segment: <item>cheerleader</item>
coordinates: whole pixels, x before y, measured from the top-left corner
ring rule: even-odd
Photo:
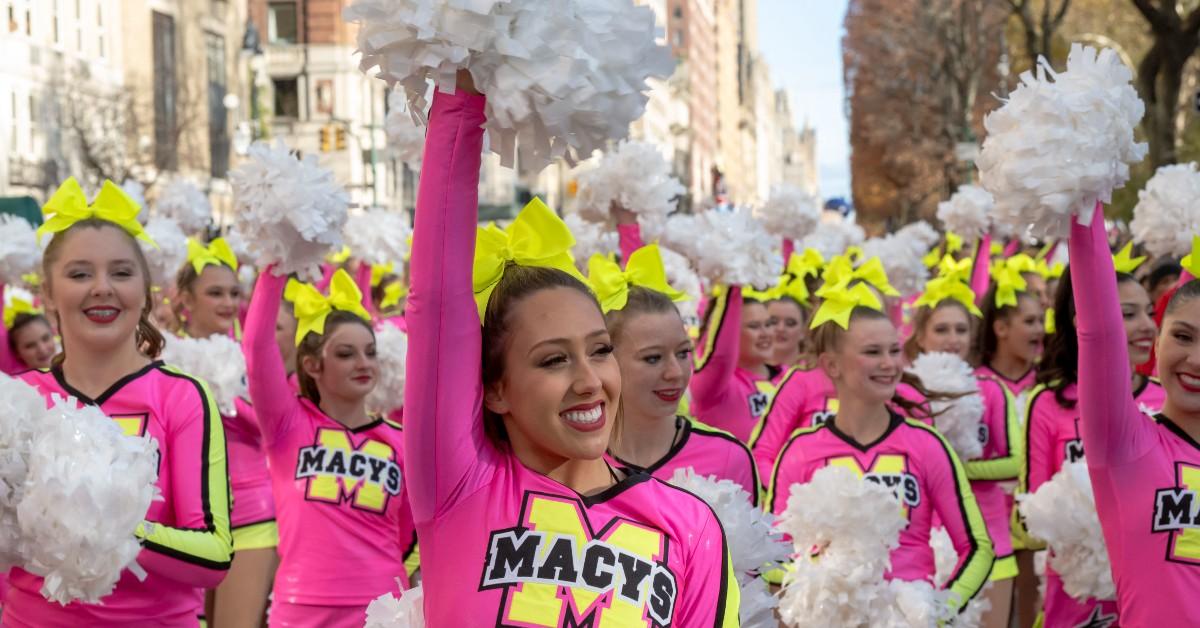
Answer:
[[[749,442],[761,477],[770,478],[779,452],[795,430],[824,423],[837,412],[839,405],[836,390],[832,381],[822,368],[805,369],[793,368],[786,372],[779,384],[777,392],[762,419],[756,426]]]
[[[564,224],[545,206],[533,202],[505,233],[493,226],[481,231],[476,252],[477,190],[482,148],[485,98],[473,91],[469,74],[462,70],[456,94],[435,93],[418,194],[407,318],[410,331],[406,392],[406,474],[421,543],[425,621],[432,626],[462,625],[469,618],[501,625],[550,626],[584,624],[735,626],[739,597],[722,529],[712,510],[698,498],[640,473],[608,465],[603,457],[616,421],[622,381],[607,327],[595,298],[579,278],[568,253],[571,239]],[[472,287],[472,252],[477,273]]]
[[[978,374],[996,378],[1023,404],[1023,393],[1034,386],[1036,374],[1035,367],[1045,335],[1045,320],[1041,297],[1030,291],[1027,278],[1014,268],[1002,269],[981,305],[982,315],[981,331],[977,339]]]
[[[262,438],[253,406],[244,399],[235,399],[236,414],[222,417],[226,429],[230,482],[233,499],[231,518],[234,558],[228,576],[211,595],[207,616],[218,626],[257,626],[264,614],[278,561],[275,548],[279,544],[270,476],[262,446]],[[179,333],[185,337],[204,338],[215,335],[235,336],[237,320],[242,294],[237,272],[239,267],[236,257],[224,239],[216,238],[206,246],[191,238],[187,243],[187,261],[176,275],[175,317],[184,323]]]
[[[985,616],[985,626],[1008,627],[1014,579],[1018,572],[1011,534],[1011,505],[1002,483],[1018,479],[1021,439],[1018,407],[1015,399],[1000,382],[990,377],[976,376],[984,411],[980,423],[980,441],[984,449],[979,457],[962,463],[993,544],[995,558],[989,578],[991,585],[985,595],[991,607]],[[957,355],[965,361],[969,354],[974,317],[980,313],[974,302],[974,294],[965,283],[953,276],[943,276],[929,282],[926,291],[916,302],[919,306],[913,317],[914,333],[905,343],[905,357],[911,361],[926,352],[942,352]]]
[[[900,536],[899,547],[892,551],[890,578],[905,580],[932,580],[935,571],[933,551],[928,542],[935,517],[946,528],[960,559],[945,587],[957,595],[950,602],[959,609],[972,599],[985,584],[993,562],[993,547],[961,463],[943,437],[925,423],[902,416],[895,408],[912,411],[913,405],[896,395],[897,385],[909,376],[903,375],[903,361],[895,327],[880,307],[879,299],[859,284],[858,289],[839,287],[826,291],[826,300],[814,316],[813,342],[820,366],[834,383],[840,404],[837,414],[818,426],[797,430],[781,450],[771,479],[768,505],[777,515],[786,509],[790,485],[808,482],[816,470],[832,465],[848,467],[866,478],[895,488],[908,524]],[[916,381],[907,382],[928,398],[933,397]]]
[[[767,304],[768,316],[776,322],[775,328],[774,349],[772,363],[784,368],[807,366],[804,362],[807,318],[805,310],[800,301],[788,294],[781,294]],[[785,279],[785,283],[781,286],[785,291],[791,283],[798,282],[803,285],[803,278]]]
[[[43,312],[32,303],[18,297],[12,297],[8,303],[5,299],[6,286],[0,283],[0,302],[3,306],[3,326],[0,330],[0,371],[8,375],[13,375],[29,369],[45,369],[50,367],[52,358],[57,350],[52,327]]]
[[[358,288],[343,270],[332,275],[329,298],[307,285],[294,284],[291,290],[297,321],[295,361],[300,394],[295,396],[275,338],[279,313],[288,279],[275,274],[273,265],[262,272],[255,287],[247,319],[244,342],[250,395],[261,431],[273,485],[279,536],[279,566],[274,582],[270,626],[357,627],[364,623],[366,606],[376,597],[396,590],[397,580],[408,585],[404,562],[416,543],[401,476],[403,449],[401,426],[367,414],[366,399],[378,379],[374,334]]]
[[[589,281],[601,304],[613,342],[614,352],[621,371],[623,393],[620,404],[621,428],[614,433],[609,446],[609,456],[617,464],[641,469],[664,481],[670,480],[677,469],[692,467],[697,474],[731,480],[741,485],[749,494],[754,504],[758,503],[759,481],[749,448],[730,434],[695,423],[677,411],[692,374],[693,345],[673,300],[688,298],[667,285],[657,245],[652,245],[632,252],[624,272],[611,260],[594,257],[589,264]]]
[[[1122,626],[1175,626],[1200,624],[1200,609],[1194,601],[1200,578],[1191,536],[1196,531],[1193,469],[1200,468],[1200,384],[1200,282],[1192,281],[1181,286],[1168,305],[1156,345],[1158,370],[1165,395],[1161,413],[1149,421],[1134,396],[1129,339],[1123,322],[1122,300],[1106,238],[1103,216],[1098,212],[1090,227],[1072,224],[1070,247],[1070,267],[1078,335],[1078,401],[1081,437],[1116,584],[1118,613]]]
[[[148,264],[135,238],[149,240],[136,220],[138,206],[108,181],[91,207],[73,177],[63,184],[42,210],[50,217],[38,232],[54,234],[43,256],[44,294],[63,339],[63,351],[48,370],[29,371],[18,376],[49,398],[53,395],[72,396],[81,403],[95,405],[115,420],[127,434],[152,436],[159,450],[159,473],[156,483],[163,499],[154,501],[136,533],[144,546],[136,561],[148,573],[143,581],[126,570],[112,593],[95,605],[72,603],[64,607],[41,597],[42,578],[14,567],[3,615],[3,626],[195,626],[200,609],[195,590],[216,587],[230,566],[231,546],[224,432],[215,404],[203,383],[156,361],[164,339],[147,317],[152,306]]]

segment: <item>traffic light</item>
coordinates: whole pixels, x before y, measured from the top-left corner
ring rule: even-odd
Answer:
[[[322,126],[319,131],[320,143],[320,152],[330,152],[332,145],[332,129],[328,126]]]
[[[336,128],[336,149],[340,151],[347,149],[346,134],[346,129],[340,126]]]

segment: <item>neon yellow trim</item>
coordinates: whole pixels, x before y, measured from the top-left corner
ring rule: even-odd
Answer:
[[[1014,555],[996,559],[993,564],[989,580],[992,581],[997,581],[1015,578],[1019,572],[1018,564]]]
[[[1005,399],[1005,428],[1009,455],[993,459],[968,461],[964,465],[969,480],[989,480],[998,481],[1018,479],[1024,457],[1024,440],[1016,400],[1007,388],[1001,384],[1000,387]]]
[[[778,398],[778,394],[784,387],[794,374],[802,371],[797,367],[790,367],[783,376],[771,397],[766,409],[761,416],[756,422],[749,439],[748,444],[752,449],[757,442],[765,426],[768,417],[770,416],[774,406],[774,401]]]
[[[713,354],[718,337],[722,329],[722,325],[726,316],[729,304],[728,298],[730,290],[726,289],[719,292],[711,306],[712,313],[705,331],[705,336],[703,340],[702,353],[696,356],[696,371],[703,369],[707,364]]]
[[[414,544],[410,553],[405,557],[404,561],[405,569],[410,581],[411,582],[415,573],[420,569],[420,552],[418,544]]]
[[[1017,495],[1029,494],[1029,478],[1028,437],[1030,426],[1031,411],[1034,403],[1041,394],[1050,390],[1046,384],[1038,384],[1028,394],[1023,414],[1021,436],[1022,452],[1019,469]],[[1014,550],[1039,550],[1045,548],[1045,543],[1033,537],[1028,531],[1017,507],[1015,501],[1010,517],[1011,540]]]
[[[279,544],[278,527],[276,521],[271,520],[232,529],[232,539],[234,552],[262,549],[276,548]]]
[[[767,498],[764,504],[764,509],[768,512],[774,512],[774,497],[776,493],[779,467],[783,457],[794,440],[799,437],[813,432],[826,426],[822,424],[820,425],[796,429],[787,439],[777,455],[776,459],[773,464],[770,482],[767,493]],[[790,487],[784,487],[784,491],[790,489]]]

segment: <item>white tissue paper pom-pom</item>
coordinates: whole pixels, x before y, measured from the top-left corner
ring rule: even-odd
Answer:
[[[576,265],[582,272],[587,272],[588,261],[595,253],[606,257],[611,254],[619,252],[619,238],[617,233],[609,229],[607,225],[586,220],[578,214],[570,213],[565,215],[563,219],[576,241],[571,251]]]
[[[640,141],[623,141],[611,152],[605,154],[594,168],[579,175],[578,207],[581,217],[594,222],[608,222],[611,205],[615,202],[630,211],[645,215],[666,216],[675,210],[678,197],[685,193],[685,188],[671,172],[671,166],[655,145]]]
[[[755,577],[740,584],[739,617],[741,628],[777,628],[779,624],[775,616],[775,610],[778,606],[780,600],[770,592],[767,582],[760,577]]]
[[[699,275],[714,284],[743,285],[764,289],[775,284],[783,269],[783,260],[776,251],[778,238],[774,237],[748,212],[707,211],[684,219],[671,219],[663,235],[664,241],[672,248],[687,256],[696,267]]]
[[[895,235],[907,241],[911,242],[914,249],[920,250],[922,254],[927,253],[934,245],[940,241],[941,236],[937,230],[927,222],[923,220],[919,220],[908,224],[900,228]]]
[[[1084,461],[1066,463],[1056,475],[1031,494],[1018,496],[1020,510],[1030,534],[1044,541],[1053,552],[1048,564],[1062,577],[1064,590],[1077,601],[1089,598],[1110,599],[1116,596],[1108,554],[1095,506],[1093,490]]]
[[[206,228],[211,220],[211,205],[206,194],[192,182],[182,179],[176,179],[168,184],[159,195],[155,204],[155,215],[175,219],[186,234],[195,234]]]
[[[346,21],[361,21],[358,40],[362,69],[380,68],[379,76],[391,84],[400,83],[413,110],[424,111],[427,78],[433,80],[442,91],[455,90],[457,69],[469,68],[477,88],[487,96],[487,122],[491,149],[501,155],[502,165],[513,167],[518,152],[522,168],[537,172],[555,158],[586,158],[610,139],[626,138],[630,123],[641,116],[648,100],[646,78],[667,78],[675,68],[667,48],[656,43],[655,15],[649,7],[637,6],[630,0],[593,0],[566,3],[555,0],[471,0],[359,0],[344,11]]]
[[[1159,168],[1138,195],[1139,200],[1134,209],[1134,216],[1130,226],[1135,241],[1143,244],[1149,253],[1155,256],[1181,257],[1190,253],[1192,236],[1200,234],[1200,173],[1195,162],[1170,165]]]
[[[668,283],[673,288],[688,295],[688,299],[675,302],[676,307],[684,321],[688,325],[699,324],[698,308],[703,289],[700,277],[695,273],[686,257],[668,247],[660,245],[659,249]]]
[[[163,216],[154,216],[145,224],[146,234],[153,239],[157,248],[142,240],[137,241],[147,259],[153,284],[162,287],[173,287],[178,273],[187,260],[187,237],[175,219]]]
[[[373,265],[382,265],[390,263],[403,263],[409,254],[408,238],[411,233],[411,228],[406,213],[379,209],[370,210],[353,214],[348,217],[343,231],[345,243],[349,246],[353,256]]]
[[[334,179],[332,172],[318,165],[315,154],[298,160],[281,140],[273,144],[257,141],[249,148],[249,159],[228,175],[234,191],[235,226],[247,239],[261,269],[272,263],[277,264],[275,272],[281,276],[296,272],[305,280],[320,278],[320,269],[327,252],[342,248],[342,230],[347,219],[348,195]]]
[[[145,574],[134,562],[141,547],[134,533],[157,494],[156,482],[158,462],[157,446],[152,438],[126,436],[118,425],[95,406],[79,406],[73,398],[63,399],[56,396],[54,406],[43,414],[30,447],[29,468],[24,494],[16,508],[23,536],[23,569],[44,578],[41,595],[62,605],[74,600],[95,603],[111,592],[126,567],[142,578]]]
[[[982,455],[983,443],[981,439],[981,420],[985,409],[977,379],[968,363],[958,356],[950,353],[928,352],[917,357],[908,370],[919,378],[924,386],[931,391],[964,396],[948,400],[930,400],[928,404],[935,415],[933,419],[936,429],[943,435],[963,461],[972,460]]]
[[[36,389],[20,380],[0,373],[0,573],[4,573],[12,566],[21,564],[21,532],[17,517],[16,507],[24,495],[31,446],[35,433],[41,430],[42,417],[46,414],[46,401]]]
[[[235,399],[247,397],[246,364],[240,343],[225,335],[218,334],[203,338],[181,338],[168,335],[161,356],[162,361],[204,381],[207,385],[222,416],[231,417],[236,414]]]
[[[820,220],[822,209],[817,198],[797,187],[785,183],[773,188],[771,195],[764,204],[755,209],[755,214],[770,232],[782,238],[800,239],[813,232]]]
[[[920,234],[898,232],[881,238],[872,238],[863,243],[863,262],[876,257],[880,260],[890,283],[904,296],[918,294],[923,291],[929,278],[929,271],[923,262],[923,257],[928,251],[922,240],[911,236]]]
[[[405,332],[395,325],[386,322],[375,331],[375,337],[379,368],[379,379],[366,400],[368,409],[380,413],[387,414],[403,406],[406,376],[407,336]]]
[[[35,228],[23,218],[13,215],[0,215],[0,282],[7,285],[20,284],[22,275],[32,272],[40,261],[42,248],[37,244]]]
[[[990,214],[994,205],[994,199],[988,191],[975,185],[961,185],[950,198],[951,199],[938,203],[937,216],[947,231],[958,235],[969,241],[979,239],[989,231],[991,220]]]
[[[388,100],[389,110],[385,120],[385,127],[389,147],[397,159],[418,170],[422,160],[425,143],[426,127],[416,121],[408,105],[402,90],[397,89],[389,91]]]
[[[1068,235],[1071,215],[1077,215],[1081,224],[1090,225],[1097,201],[1109,202],[1113,190],[1122,186],[1129,178],[1129,166],[1143,159],[1148,145],[1134,142],[1134,131],[1144,112],[1144,106],[1130,82],[1133,74],[1112,49],[1099,50],[1073,43],[1064,73],[1055,73],[1042,58],[1037,71],[1022,73],[1020,84],[1004,105],[984,118],[987,132],[978,161],[982,186],[994,195],[996,222],[1013,224],[1021,234],[1030,225],[1035,236],[1060,238]]]
[[[425,628],[423,609],[423,592],[420,585],[402,592],[399,600],[391,593],[387,593],[373,600],[367,607],[365,628]]]
[[[823,222],[817,226],[813,233],[803,238],[797,249],[801,251],[810,248],[817,250],[826,260],[844,253],[848,247],[861,244],[865,238],[865,234],[862,228],[854,222],[844,221],[836,222]]]
[[[239,260],[252,259],[252,254],[248,242],[243,234],[236,228],[231,226],[226,228],[223,237],[230,249]],[[243,266],[251,266],[246,264],[241,264],[239,270]]]

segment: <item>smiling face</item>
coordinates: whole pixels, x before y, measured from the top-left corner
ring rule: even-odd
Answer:
[[[222,265],[206,265],[191,283],[190,287],[179,295],[188,313],[188,328],[195,337],[206,337],[210,335],[228,333],[232,329],[237,316],[241,297],[241,287],[235,272],[229,267]]]
[[[375,388],[379,375],[379,369],[374,335],[366,325],[355,321],[335,325],[329,323],[318,355],[307,355],[302,358],[301,365],[306,375],[314,381],[321,400],[336,399],[345,402],[360,402]]]
[[[605,321],[596,303],[586,294],[575,288],[557,286],[532,291],[508,305],[504,317],[502,372],[497,380],[486,385],[485,406],[501,418],[515,454],[527,466],[544,473],[570,460],[592,460],[600,458],[607,448],[621,394],[622,378]]]
[[[1157,335],[1157,330],[1154,320],[1154,308],[1145,289],[1136,281],[1129,280],[1118,283],[1118,294],[1128,346],[1128,353],[1131,366],[1136,367],[1148,361]]]
[[[968,356],[971,344],[971,327],[969,315],[963,307],[953,302],[944,302],[931,312],[924,326],[917,331],[917,342],[922,352],[942,352],[955,354],[964,359]]]
[[[1032,363],[1040,355],[1045,334],[1044,312],[1037,297],[1028,293],[1021,293],[1018,298],[1017,307],[1007,311],[1007,316],[1000,316],[994,323],[993,327],[997,340],[997,352],[1006,352],[1011,356],[1022,361]]]
[[[854,397],[868,403],[884,403],[893,398],[902,370],[902,358],[900,345],[895,327],[886,317],[853,317],[848,329],[841,333],[834,347],[819,356],[820,364],[835,384],[840,398]]]
[[[148,278],[135,244],[130,237],[117,226],[109,224],[98,226],[79,224],[55,236],[62,239],[54,248],[54,254],[47,253],[45,296],[49,309],[57,313],[64,347],[78,348],[93,354],[113,352],[134,344],[139,318],[147,308]]]
[[[10,337],[14,351],[23,363],[28,367],[34,369],[43,369],[49,367],[57,349],[55,344],[53,332],[45,317],[37,316],[24,323],[17,326],[10,332]]]
[[[775,344],[775,331],[778,321],[771,317],[765,304],[758,302],[745,302],[742,309],[740,344],[739,366],[749,370],[759,368],[771,362],[774,356]]]
[[[770,303],[767,307],[768,316],[776,321],[774,339],[774,345],[772,363],[783,365],[789,364],[797,358],[800,350],[800,344],[805,336],[805,314],[798,304],[790,299],[778,299]]]
[[[1168,312],[1164,319],[1156,350],[1159,377],[1166,392],[1167,402],[1163,411],[1176,420],[1180,420],[1186,416],[1195,417],[1200,414],[1200,298],[1193,297],[1172,308]]]
[[[668,312],[649,312],[632,315],[623,320],[618,335],[614,338],[615,352],[622,380],[622,407],[628,412],[641,417],[673,417],[677,412],[680,400],[686,390],[693,372],[693,345],[677,312],[673,310]]]

